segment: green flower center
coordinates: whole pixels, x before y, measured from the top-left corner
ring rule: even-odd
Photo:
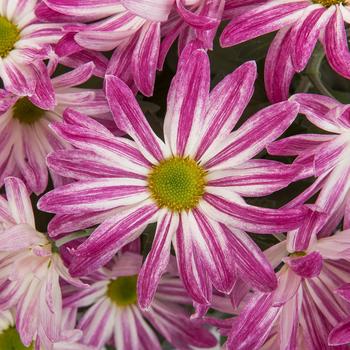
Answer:
[[[197,162],[189,158],[173,157],[160,162],[157,166],[154,166],[148,177],[148,186],[151,193],[152,197],[160,208],[166,207],[167,208],[174,212],[178,212],[195,208],[203,195],[205,190],[205,170],[197,164]]]
[[[15,43],[19,40],[20,36],[20,32],[17,26],[9,21],[8,19],[2,16],[0,16],[0,57],[5,58],[14,47]]]
[[[306,253],[303,251],[295,251],[297,252],[290,253],[289,256],[294,257],[301,257],[306,256]]]
[[[320,4],[325,7],[329,7],[333,5],[342,4],[346,1],[344,0],[312,0],[312,2],[316,4]]]
[[[132,276],[121,276],[114,280],[109,283],[107,291],[107,295],[117,306],[122,307],[135,304],[137,303],[137,275]]]
[[[19,335],[17,331],[14,327],[10,327],[0,333],[0,349],[13,350],[33,350],[33,345],[28,346],[30,347],[25,347],[22,343],[20,339]]]
[[[27,97],[23,97],[18,100],[15,104],[13,108],[13,117],[19,120],[20,123],[28,124],[32,124],[39,120],[44,114],[46,110],[43,110],[38,107],[31,102]]]

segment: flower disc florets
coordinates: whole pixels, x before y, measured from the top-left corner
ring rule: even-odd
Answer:
[[[153,168],[148,178],[148,185],[153,198],[160,208],[166,207],[172,211],[178,212],[195,208],[204,193],[205,183],[205,170],[195,161],[187,157],[186,158],[178,157],[172,157],[161,162]]]
[[[13,108],[13,117],[19,120],[21,124],[22,123],[27,124],[32,124],[39,120],[44,114],[45,112],[44,110],[38,107],[31,102],[27,97],[23,97],[16,102]]]
[[[109,283],[107,291],[107,295],[117,306],[121,307],[136,304],[137,302],[137,275],[132,276],[121,276],[114,280]]]
[[[0,349],[23,350],[32,350],[34,346],[30,345],[29,347],[24,346],[22,343],[18,333],[15,327],[9,327],[1,332],[0,335]]]
[[[316,4],[320,4],[325,7],[329,7],[333,5],[342,4],[346,2],[343,0],[313,0],[312,2]]]
[[[2,16],[0,18],[0,57],[5,58],[14,47],[15,43],[19,40],[20,34],[20,32],[17,26],[11,22],[6,18]]]

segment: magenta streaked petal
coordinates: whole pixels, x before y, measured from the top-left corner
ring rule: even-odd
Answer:
[[[232,329],[229,335],[227,345],[229,349],[242,350],[258,350],[264,343],[269,334],[274,322],[279,315],[280,309],[276,307],[272,307],[272,295],[269,293],[265,294],[257,293],[252,296],[247,304],[238,317],[234,320]]]
[[[282,134],[290,125],[294,120],[298,113],[299,108],[298,104],[287,101],[275,104],[260,111],[248,119],[238,130],[233,132],[218,148],[217,153],[213,156],[206,153],[202,158],[203,166],[207,169],[218,168],[222,168],[226,165],[232,167],[243,163],[255,156],[269,144]]]
[[[204,50],[196,50],[187,56],[187,50],[183,53],[180,59],[178,71],[171,84],[168,94],[168,107],[164,123],[164,134],[165,140],[170,146],[172,153],[180,156],[192,154],[196,145],[197,136],[200,131],[209,98],[210,70],[209,63],[209,58]]]
[[[263,5],[259,5],[250,11],[248,11],[234,19],[227,25],[222,34],[220,40],[222,47],[232,46],[265,34],[272,32],[289,25],[296,21],[300,16],[304,8],[310,5],[308,1],[287,0],[282,2],[271,1]]]
[[[135,141],[146,158],[147,157],[151,162],[159,161],[164,158],[163,151],[164,144],[154,133],[150,127],[141,109],[137,103],[133,94],[127,85],[118,78],[107,74],[105,85],[107,99],[116,123],[119,128],[130,135]]]
[[[124,308],[118,308],[116,311],[116,320],[114,328],[114,342],[117,348],[122,350],[135,349],[140,349],[142,345],[141,344],[141,340],[136,332],[136,320],[131,307]]]
[[[305,209],[303,208],[287,209],[271,209],[256,207],[242,203],[230,201],[224,197],[209,193],[204,195],[203,210],[207,210],[211,215],[215,215],[215,219],[231,226],[245,231],[259,233],[267,233],[267,234],[284,232],[299,227],[306,215]]]
[[[255,62],[251,61],[242,65],[233,72],[224,78],[210,93],[208,106],[206,115],[201,126],[201,139],[196,154],[196,159],[200,159],[211,144],[215,141],[228,136],[238,121],[249,102],[254,90],[254,84],[257,75]]]
[[[277,280],[273,269],[265,256],[254,242],[245,232],[235,229],[229,229],[226,225],[221,225],[230,243],[231,252],[234,256],[239,274],[242,279],[259,290],[265,292],[269,292],[273,290],[277,287]]]
[[[286,100],[289,96],[289,90],[291,82],[295,73],[295,70],[292,63],[291,54],[291,29],[287,27],[278,31],[270,46],[265,60],[264,73],[265,90],[269,100],[274,103]]]
[[[324,37],[323,44],[328,61],[331,67],[339,74],[343,76],[348,79],[350,79],[350,56],[345,28],[345,24],[343,18],[340,8],[337,6],[335,12],[330,19],[325,29],[324,33]]]
[[[78,211],[82,212],[93,211],[102,211],[118,207],[124,205],[135,205],[150,197],[150,195],[146,187],[146,183],[144,180],[125,178],[104,178],[106,179],[89,180],[81,181],[65,185],[55,189],[48,194],[41,197],[39,206],[46,211],[56,213],[65,213],[69,214]]]
[[[138,40],[132,58],[132,67],[135,83],[139,90],[146,96],[152,96],[155,82],[157,65],[159,53],[160,41],[160,23],[151,23],[143,26],[138,35]]]
[[[137,288],[138,292],[138,303],[142,309],[149,309],[157,289],[158,284],[163,274],[166,270],[169,262],[171,243],[174,234],[177,229],[178,223],[178,215],[164,212],[159,213],[157,228],[151,250],[147,256],[138,276]]]
[[[350,284],[348,283],[341,286],[342,287],[337,288],[336,293],[344,299],[349,302],[350,302]]]
[[[173,4],[173,0],[146,0],[148,1],[142,0],[121,0],[122,5],[131,12],[136,14],[139,16],[151,21],[157,22],[166,21],[167,19]]]
[[[26,187],[23,182],[19,179],[14,177],[7,177],[5,180],[6,193],[9,205],[10,210],[13,218],[18,224],[21,223],[27,224],[34,228],[35,228],[35,223],[34,216],[30,199],[29,194]]]
[[[45,244],[45,239],[42,238],[33,227],[25,223],[21,223],[8,228],[1,232],[0,249],[2,251],[17,251],[21,249],[29,248],[33,245],[41,244]]]
[[[350,318],[347,318],[346,320],[338,324],[330,333],[328,339],[328,344],[332,346],[343,345],[350,343]]]
[[[116,214],[112,217],[104,222],[92,233],[90,237],[75,250],[75,258],[70,267],[70,273],[73,275],[81,275],[89,271],[93,271],[106,263],[114,256],[117,251],[140,235],[139,230],[155,220],[157,215],[158,209],[151,201],[146,201],[136,206],[132,206]]]
[[[291,34],[293,43],[292,46],[291,55],[294,67],[297,72],[301,72],[305,68],[312,53],[315,47],[321,31],[335,11],[335,7],[330,7],[327,11],[319,4],[309,6],[304,12],[303,15],[296,23],[293,27]]]
[[[319,252],[313,252],[301,257],[294,257],[284,258],[285,261],[295,273],[304,278],[310,278],[317,277],[320,273],[322,269],[323,265],[323,258]]]
[[[274,161],[262,159],[248,161],[232,169],[213,171],[207,176],[207,186],[227,188],[231,189],[242,196],[247,197],[255,197],[268,195],[281,189],[287,187],[290,183],[296,179],[297,175],[301,172],[302,168],[296,164],[293,166]]]

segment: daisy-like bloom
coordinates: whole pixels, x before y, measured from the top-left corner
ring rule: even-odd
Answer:
[[[350,56],[345,29],[345,24],[350,22],[350,2],[346,0],[265,0],[261,1],[249,0],[231,0],[227,7],[227,11],[234,15],[233,19],[221,34],[221,45],[225,47],[232,46],[271,32],[279,30],[271,45],[266,58],[265,69],[265,85],[269,99],[273,102],[284,100],[288,97],[290,83],[295,73],[304,70],[318,40],[323,44],[328,62],[335,71],[346,78],[350,79]]]
[[[347,346],[335,347],[328,345],[328,336],[333,327],[350,316],[350,308],[346,302],[334,291],[350,281],[350,249],[350,230],[340,231],[329,237],[317,239],[315,235],[323,219],[319,219],[322,214],[311,211],[309,219],[298,233],[290,232],[286,240],[268,249],[266,253],[274,267],[282,265],[277,274],[278,278],[278,287],[273,293],[254,293],[237,318],[233,319],[232,325],[227,344],[227,349],[233,350],[306,349],[316,350],[321,349],[347,349]],[[297,250],[295,237],[300,235],[310,237],[311,232],[311,240],[306,249],[301,251]]]
[[[198,46],[207,49],[213,49],[213,40],[217,31],[218,26],[220,25],[225,4],[225,0],[177,0],[168,20],[162,24],[161,28],[162,42],[160,50],[160,55],[158,65],[159,69],[161,69],[169,49],[176,39],[178,39],[178,50],[180,54],[185,46],[190,42],[197,39]]]
[[[62,298],[60,284],[60,278],[80,288],[87,286],[78,280],[71,277],[55,248],[46,235],[37,231],[35,227],[34,217],[29,196],[23,181],[13,177],[5,178],[7,201],[1,196],[0,201],[0,218],[1,222],[0,243],[0,268],[2,272],[0,280],[0,306],[1,310],[15,309],[15,323],[22,343],[27,347],[31,345],[34,339],[39,344],[43,346],[45,350],[52,349],[52,345],[57,342],[67,340],[68,332],[62,332],[61,326],[62,320]]]
[[[167,20],[175,0],[126,0],[120,1],[102,0],[92,0],[88,2],[79,0],[44,0],[45,5],[55,12],[53,13],[46,11],[46,21],[52,17],[56,18],[55,11],[87,24],[73,24],[65,27],[67,34],[60,46],[65,48],[60,55],[71,55],[83,49],[98,51],[109,51],[115,49],[106,73],[118,75],[131,86],[136,86],[143,94],[148,96],[152,95],[156,73],[159,54],[161,37],[160,30],[161,23]]]
[[[236,131],[231,132],[252,96],[257,67],[254,62],[248,62],[229,75],[209,93],[210,73],[208,57],[204,50],[195,50],[190,54],[185,50],[168,94],[168,109],[164,123],[165,143],[154,134],[128,86],[117,77],[107,76],[105,84],[107,99],[118,128],[131,136],[134,141],[115,137],[99,124],[71,110],[66,110],[63,123],[54,123],[52,127],[56,133],[75,146],[77,150],[55,152],[48,157],[48,165],[60,175],[79,180],[74,183],[57,188],[42,197],[38,205],[43,210],[58,214],[49,225],[50,236],[102,223],[85,242],[77,248],[70,270],[75,275],[85,274],[108,262],[120,248],[137,237],[150,222],[158,222],[152,248],[138,276],[138,303],[145,308],[149,306],[168,261],[172,241],[176,252],[180,275],[191,297],[199,304],[210,305],[212,284],[219,292],[231,293],[237,274],[260,290],[268,291],[276,288],[276,279],[273,271],[260,250],[243,230],[260,233],[282,232],[298,227],[305,216],[304,209],[274,209],[260,208],[246,204],[241,196],[263,196],[285,187],[295,178],[300,169],[273,161],[251,159],[285,131],[298,113],[298,104],[288,101],[265,108],[253,116]]]
[[[41,346],[35,341],[28,347],[23,344],[15,327],[15,318],[10,310],[0,311],[0,348],[6,350],[45,350],[49,349]],[[93,348],[83,344],[78,341],[82,335],[81,331],[77,330],[70,329],[67,333],[64,340],[53,344],[51,350],[94,350]],[[70,314],[72,314],[71,310],[63,310],[63,319],[62,326],[65,327],[68,319],[71,318]]]
[[[328,214],[329,220],[324,230],[325,234],[333,231],[344,217],[344,229],[350,228],[350,162],[348,157],[350,149],[350,110],[349,105],[343,105],[336,100],[325,96],[314,94],[296,94],[290,98],[300,104],[300,113],[304,114],[308,120],[319,128],[331,134],[301,134],[282,139],[272,143],[267,148],[270,154],[284,156],[296,156],[294,164],[302,165],[304,170],[299,175],[300,179],[313,176],[317,178],[310,187],[289,203],[285,207],[299,206],[318,194],[315,204],[318,209]]]
[[[46,156],[54,150],[65,149],[71,149],[70,145],[58,137],[48,126],[50,122],[61,120],[63,111],[66,107],[73,107],[79,111],[84,112],[102,122],[113,130],[117,130],[112,120],[107,103],[102,90],[83,89],[73,87],[88,80],[94,68],[93,63],[87,63],[74,70],[51,79],[55,94],[56,104],[52,110],[49,108],[50,103],[46,105],[45,109],[38,107],[38,101],[31,98],[16,96],[3,90],[0,91],[2,98],[0,105],[0,137],[1,141],[0,160],[0,184],[3,185],[5,176],[17,176],[23,179],[31,190],[38,194],[43,192],[47,186],[48,180],[48,171],[46,163]],[[54,185],[60,185],[68,181],[51,172]]]
[[[193,347],[208,348],[215,346],[217,342],[208,330],[191,321],[189,315],[184,306],[191,305],[192,301],[185,292],[179,278],[169,272],[162,279],[150,309],[146,313],[137,306],[137,277],[142,264],[143,255],[127,251],[112,260],[106,267],[101,268],[92,274],[83,278],[92,287],[82,290],[69,286],[63,289],[63,304],[69,308],[88,308],[79,320],[78,327],[83,333],[82,341],[98,350],[111,343],[119,350],[157,350],[162,348],[156,334],[150,325],[177,349],[189,349]]]
[[[45,64],[43,60],[49,58],[51,50],[51,45],[55,43],[61,38],[63,33],[60,24],[52,23],[39,23],[34,11],[37,1],[29,0],[0,0],[0,76],[6,89],[15,94],[21,96],[30,96],[43,103],[43,107],[46,108],[46,103],[51,102],[51,108],[53,105],[54,93]],[[43,101],[49,97],[49,102]]]

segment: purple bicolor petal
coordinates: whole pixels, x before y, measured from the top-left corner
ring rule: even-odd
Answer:
[[[299,227],[306,214],[304,208],[286,209],[271,209],[255,207],[250,205],[236,202],[232,202],[223,197],[208,193],[204,195],[204,201],[203,205],[210,215],[215,215],[215,219],[221,222],[229,224],[229,225],[249,232],[264,233],[281,233]]]
[[[143,26],[139,33],[139,37],[132,57],[132,67],[135,83],[139,90],[146,96],[152,96],[155,82],[157,65],[159,53],[160,41],[160,23],[150,23]]]
[[[343,76],[348,79],[350,79],[350,55],[347,41],[347,37],[343,17],[340,9],[337,5],[335,12],[329,21],[325,29],[324,34],[323,46],[324,46],[327,59],[331,67],[339,74]]]
[[[115,121],[119,128],[130,135],[135,140],[144,156],[152,162],[159,161],[164,158],[163,151],[163,143],[154,133],[150,127],[141,109],[137,103],[133,94],[127,85],[118,78],[107,74],[106,81],[106,96]]]
[[[241,164],[255,156],[269,144],[282,134],[290,125],[294,120],[298,113],[299,107],[296,103],[287,101],[275,104],[260,111],[251,117],[236,131],[235,131],[218,147],[215,155],[206,153],[202,158],[203,166],[207,169],[217,168],[219,169],[229,165],[231,167]]]
[[[305,68],[312,53],[315,47],[321,31],[335,11],[335,7],[333,6],[326,10],[319,4],[309,6],[304,12],[303,15],[296,23],[293,27],[291,34],[293,43],[291,53],[294,68],[297,72],[301,72]]]
[[[256,62],[250,61],[242,65],[233,72],[225,77],[210,93],[207,112],[201,126],[201,138],[196,153],[196,159],[200,159],[205,152],[215,141],[226,137],[230,134],[249,102],[254,90],[254,84],[257,74]]]
[[[313,252],[301,257],[289,257],[284,259],[285,261],[295,273],[304,278],[308,278],[317,277],[320,273],[322,269],[323,265],[323,258],[319,252]]]
[[[349,302],[350,302],[350,284],[348,283],[341,286],[342,287],[337,288],[336,293],[344,299]]]
[[[250,299],[245,307],[237,318],[233,322],[233,326],[228,339],[227,345],[229,349],[242,350],[258,350],[264,343],[269,334],[274,322],[279,315],[280,309],[272,306],[272,295],[269,293],[266,294],[256,293]]]
[[[265,60],[264,73],[265,88],[267,96],[271,102],[276,103],[287,99],[289,95],[289,88],[293,77],[295,73],[295,70],[292,63],[291,54],[291,29],[287,27],[280,30],[276,35],[270,46]]]
[[[297,165],[293,166],[274,161],[262,159],[248,161],[232,169],[212,171],[207,176],[207,186],[228,188],[245,197],[252,197],[265,196],[277,191],[288,186],[298,175],[302,171],[302,167]]]
[[[245,232],[235,229],[230,229],[224,225],[220,225],[227,236],[230,243],[230,248],[231,252],[234,256],[238,271],[241,278],[248,283],[259,290],[265,292],[269,292],[273,290],[277,287],[277,280],[273,269],[265,256],[254,242]]]
[[[58,213],[67,213],[89,211],[102,211],[114,208],[123,205],[134,205],[150,197],[144,180],[125,178],[107,178],[101,179],[77,182],[56,188],[48,194],[44,195],[40,200],[40,207],[49,212]]]
[[[159,214],[157,228],[151,249],[139,273],[137,286],[138,292],[138,303],[142,309],[148,309],[153,299],[159,282],[168,265],[169,261],[172,237],[177,229],[178,223],[178,216],[175,214],[167,213],[165,209],[164,212]]]
[[[9,205],[10,210],[13,218],[18,224],[21,223],[27,224],[34,228],[35,228],[35,223],[34,216],[30,199],[29,194],[26,187],[22,181],[17,178],[13,177],[7,177],[5,180],[6,193]]]
[[[330,333],[328,339],[328,344],[332,346],[342,345],[344,344],[345,345],[350,343],[350,318],[347,318],[347,319],[337,325]]]
[[[75,257],[70,267],[70,271],[72,275],[81,275],[89,271],[92,271],[102,266],[106,263],[114,256],[117,251],[140,235],[140,230],[147,226],[147,224],[154,221],[157,213],[159,209],[150,201],[146,201],[136,206],[128,207],[116,214],[111,218],[102,223],[91,235],[88,239],[77,248],[74,253]]]
[[[172,153],[180,156],[192,154],[194,152],[195,142],[201,129],[209,97],[210,71],[209,62],[209,58],[204,50],[195,50],[188,58],[185,51],[180,58],[178,71],[171,84],[168,94],[168,108],[164,123],[164,134],[166,143],[170,145]]]
[[[173,4],[173,0],[146,0],[148,1],[142,0],[120,0],[121,4],[127,9],[131,12],[139,16],[151,21],[157,22],[166,21],[167,19]]]

